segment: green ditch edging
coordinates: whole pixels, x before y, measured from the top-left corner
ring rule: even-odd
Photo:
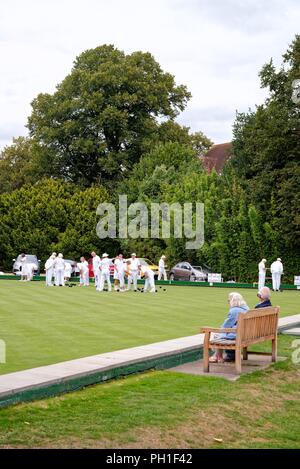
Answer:
[[[139,362],[133,364],[121,366],[75,378],[68,379],[52,384],[10,394],[0,397],[0,408],[2,408],[21,403],[53,397],[62,394],[79,390],[91,385],[103,383],[113,379],[117,379],[123,377],[133,374],[144,372],[152,369],[159,370],[170,368],[200,359],[203,355],[203,346],[191,350]]]
[[[224,282],[217,283],[201,282],[179,281],[169,281],[157,280],[155,285],[176,286],[187,286],[194,287],[198,286],[203,287],[209,287],[228,288],[232,289],[237,288],[258,289],[258,283],[228,283]],[[0,280],[20,280],[19,276],[8,275],[0,276]],[[280,289],[287,290],[297,290],[297,286],[289,284],[282,284]],[[45,281],[45,277],[41,276],[37,276],[33,278],[33,281]],[[79,277],[73,277],[68,283],[79,283]],[[144,280],[138,280],[138,284],[144,284]],[[90,278],[90,283],[94,283],[94,278]],[[272,284],[265,284],[270,288],[272,288]]]

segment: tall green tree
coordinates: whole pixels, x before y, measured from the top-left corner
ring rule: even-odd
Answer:
[[[177,142],[170,142],[158,145],[150,152],[142,157],[138,163],[134,166],[131,173],[127,179],[121,182],[118,188],[118,194],[127,194],[128,203],[141,202],[145,203],[148,209],[150,215],[151,203],[162,203],[164,202],[172,204],[174,201],[179,203],[188,201],[188,199],[181,200],[182,193],[179,189],[181,186],[184,195],[184,188],[189,178],[195,174],[200,177],[203,172],[202,164],[196,156],[196,152],[190,145],[180,144]],[[159,238],[155,240],[143,239],[134,240],[132,239],[121,240],[121,244],[126,252],[134,250],[140,252],[146,252],[149,258],[157,261],[158,257],[164,251],[168,256],[169,262],[173,262],[184,255],[186,240],[180,240]],[[149,215],[149,231],[151,220]],[[170,231],[173,232],[172,226]]]
[[[173,120],[185,107],[190,96],[185,86],[181,85],[177,86],[172,75],[163,71],[150,53],[136,52],[127,55],[111,45],[105,45],[86,51],[76,58],[72,72],[58,85],[55,94],[40,94],[32,103],[32,113],[28,120],[28,126],[31,136],[37,139],[41,146],[52,153],[53,159],[48,163],[56,169],[54,176],[62,177],[67,180],[86,185],[120,177],[126,169],[130,168],[149,147],[149,142],[156,139],[159,126],[159,119]]]
[[[300,103],[292,98],[294,80],[300,78],[300,36],[296,36],[294,41],[283,56],[283,63],[278,71],[274,65],[272,60],[263,67],[260,73],[261,85],[269,90],[269,94],[264,104],[246,114],[238,114],[234,126],[233,157],[230,164],[234,169],[259,215],[264,221],[262,233],[264,237],[260,242],[259,253],[263,251],[266,242],[269,250],[270,260],[274,259],[278,255],[283,258],[286,275],[297,274],[300,269],[300,217],[299,213],[300,201],[300,171],[299,167],[300,155]]]
[[[206,153],[213,144],[213,143],[204,133],[200,131],[193,133],[190,132],[190,128],[179,124],[171,120],[167,120],[169,121],[164,122],[158,127],[157,138],[157,143],[170,143],[170,142],[188,145],[195,151],[197,155],[202,155]],[[150,152],[153,146],[153,141],[150,142],[151,145],[149,150]]]

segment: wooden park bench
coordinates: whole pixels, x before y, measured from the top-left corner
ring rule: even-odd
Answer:
[[[269,340],[272,341],[272,353],[257,352],[252,353],[263,355],[268,355],[272,356],[272,362],[275,362],[277,358],[277,331],[279,311],[280,307],[269,307],[250,310],[246,313],[240,313],[238,316],[237,328],[217,328],[205,327],[201,328],[201,332],[205,333],[203,360],[204,372],[209,372],[209,349],[220,349],[235,350],[235,363],[236,373],[240,375],[242,364],[241,359],[243,354],[243,360],[247,360],[249,352],[248,348],[250,345]],[[210,336],[211,332],[222,333],[232,332],[236,333],[236,339],[215,339],[210,340]]]

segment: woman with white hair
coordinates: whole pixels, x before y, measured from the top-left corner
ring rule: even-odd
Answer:
[[[241,294],[235,292],[231,292],[228,296],[229,311],[226,319],[220,328],[237,328],[238,315],[241,313],[246,313],[249,309],[244,299]],[[235,340],[236,334],[232,332],[227,333],[220,333],[212,335],[212,340],[224,341],[224,344],[226,344],[226,340]],[[223,362],[223,349],[216,349],[214,355],[210,357],[209,362]]]

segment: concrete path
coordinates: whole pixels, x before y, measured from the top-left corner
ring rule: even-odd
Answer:
[[[300,314],[295,314],[297,315],[288,316],[280,318],[279,317],[278,331],[281,332],[287,329],[289,329],[293,327],[300,326]]]
[[[155,368],[164,368],[200,357],[203,341],[203,334],[195,335],[122,350],[82,358],[7,374],[0,375],[0,407],[25,400],[31,400],[34,396],[31,391],[41,390],[36,396],[43,397],[60,393],[76,389],[92,384],[139,371],[143,371]]]
[[[287,329],[282,331],[282,334],[289,335],[300,336],[300,327],[296,327],[296,328]]]
[[[202,356],[204,334],[195,335],[137,347],[96,355],[12,373],[0,375],[0,407],[27,400],[54,395],[104,381],[136,372],[152,369],[170,368],[175,366],[194,361]],[[279,319],[279,331],[300,325],[300,314]]]

